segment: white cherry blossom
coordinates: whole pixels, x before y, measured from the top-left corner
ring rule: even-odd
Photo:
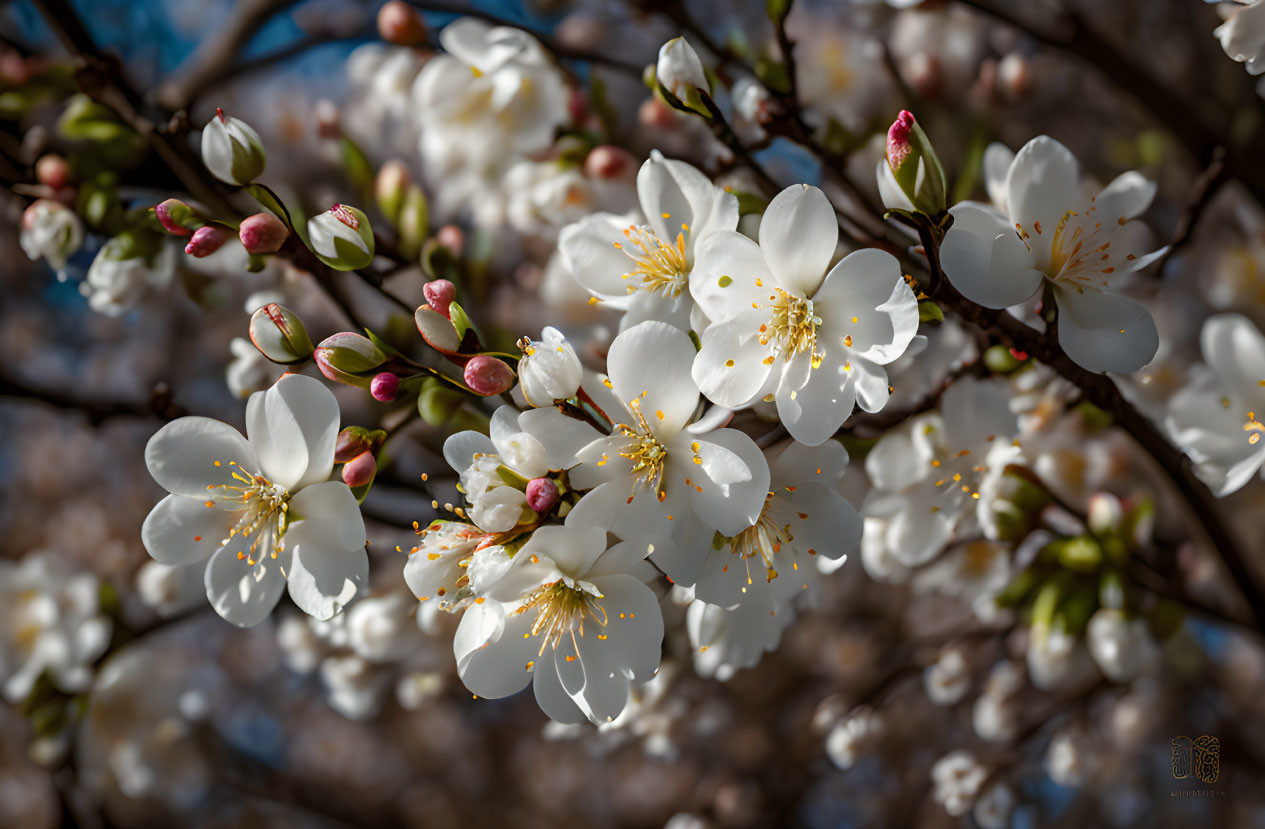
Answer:
[[[607,550],[605,532],[598,528],[540,527],[501,569],[498,577],[483,585],[486,594],[466,609],[454,638],[454,649],[462,681],[475,695],[491,698],[508,696],[531,684],[541,709],[556,722],[609,721],[619,715],[627,704],[632,683],[650,680],[659,665],[664,623],[655,594],[638,578],[630,574],[644,559],[647,547],[624,542]]]
[[[868,519],[865,532],[906,566],[913,567],[929,562],[956,534],[960,537],[993,530],[988,514],[997,482],[1006,466],[1021,454],[1013,436],[1018,432],[1017,418],[1008,408],[1009,397],[1002,383],[965,378],[954,383],[943,393],[939,412],[920,416],[885,434],[866,457],[866,470],[876,488],[862,508]]]
[[[1243,63],[1249,74],[1258,75],[1265,73],[1265,3],[1260,0],[1235,0],[1218,5],[1218,9],[1226,21],[1213,31],[1226,54],[1235,61]]]
[[[246,405],[247,438],[225,423],[202,417],[184,417],[165,425],[146,446],[146,463],[153,478],[170,494],[156,505],[141,527],[143,544],[153,558],[170,566],[204,561],[207,598],[220,616],[239,626],[254,626],[268,616],[287,584],[293,601],[310,616],[327,620],[340,612],[368,579],[365,529],[354,495],[342,481],[330,481],[340,411],[333,394],[318,381],[301,375],[285,375],[266,391],[253,393]]]
[[[566,517],[567,525],[601,527],[624,539],[642,539],[655,544],[654,561],[677,582],[691,584],[702,565],[706,544],[715,531],[732,536],[753,524],[760,515],[768,491],[769,471],[764,457],[752,439],[741,431],[716,427],[714,416],[694,421],[700,395],[689,370],[696,351],[687,334],[666,323],[650,321],[630,328],[615,338],[607,358],[609,377],[592,395],[614,424],[611,435],[594,440],[579,451],[580,464],[569,473],[573,487],[588,491]]]
[[[1166,424],[1175,441],[1194,459],[1198,474],[1220,497],[1241,489],[1265,464],[1265,337],[1248,318],[1239,314],[1227,313],[1212,316],[1205,321],[1201,334],[1201,347],[1206,369],[1195,370],[1189,384],[1175,395],[1170,402]]]
[[[879,411],[890,394],[885,367],[907,349],[918,328],[917,302],[895,259],[879,249],[857,250],[830,268],[839,233],[835,214],[821,189],[794,184],[772,200],[760,224],[759,245],[737,232],[717,232],[701,242],[690,282],[691,293],[712,324],[702,333],[702,346],[692,372],[702,392],[717,405],[738,409],[763,399],[776,402],[779,417],[793,438],[808,445],[820,445],[842,425],[857,403],[866,411]]]
[[[1077,161],[1066,147],[1046,135],[1028,141],[1006,168],[1004,194],[996,182],[1007,153],[1002,148],[987,152],[985,168],[995,206],[963,201],[949,210],[954,220],[939,250],[945,276],[967,299],[990,308],[1004,308],[1030,302],[1048,285],[1058,307],[1058,338],[1063,350],[1078,364],[1094,372],[1132,372],[1149,363],[1158,348],[1158,332],[1147,307],[1118,293],[1122,276],[1148,266],[1164,253],[1164,249],[1149,251],[1149,232],[1139,223],[1129,222],[1148,209],[1156,187],[1137,172],[1124,172],[1094,197],[1087,196],[1080,182]]]
[[[690,295],[691,277],[699,244],[713,232],[734,231],[738,222],[738,198],[715,185],[697,169],[684,162],[667,159],[655,149],[637,173],[637,191],[642,215],[635,219],[599,212],[561,231],[559,249],[572,274],[591,294],[609,307],[627,312],[624,327],[655,318],[684,328],[690,328],[693,305]]]

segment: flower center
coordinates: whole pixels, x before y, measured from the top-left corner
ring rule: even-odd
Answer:
[[[1107,221],[1105,228],[1093,200],[1083,218],[1075,210],[1067,210],[1052,233],[1038,221],[1034,221],[1032,227],[1026,228],[1020,223],[1015,224],[1015,230],[1031,252],[1035,240],[1038,245],[1049,238],[1050,258],[1044,272],[1048,278],[1068,283],[1082,293],[1086,287],[1100,292],[1109,286],[1109,277],[1120,265],[1137,259],[1135,254],[1112,250],[1111,232],[1127,222],[1123,216]]]
[[[631,225],[622,232],[628,242],[613,244],[633,261],[634,269],[622,275],[622,279],[631,281],[628,287],[628,294],[641,290],[671,298],[679,296],[687,287],[689,268],[685,244],[685,234],[688,230],[688,225],[682,225],[683,231],[678,233],[674,243],[664,243],[648,228]]]
[[[525,612],[530,609],[535,610],[537,614],[530,631],[532,635],[543,635],[541,647],[538,655],[542,655],[548,646],[556,648],[563,635],[569,635],[574,646],[576,633],[583,637],[585,620],[590,618],[601,630],[607,625],[607,615],[599,600],[604,596],[586,591],[559,580],[542,586],[531,594],[517,612]],[[604,634],[599,634],[599,638],[604,638]]]
[[[284,536],[288,523],[288,505],[291,495],[286,489],[270,481],[262,475],[246,473],[234,460],[227,464],[234,469],[231,475],[238,485],[225,484],[220,486],[208,485],[206,490],[218,494],[220,502],[233,504],[227,509],[242,513],[220,545],[228,545],[233,538],[252,539],[248,548],[237,552],[237,558],[253,566],[257,561],[256,553],[262,540],[266,537],[265,549],[270,547],[269,554],[274,560],[284,548]],[[206,507],[215,507],[215,502],[207,500]],[[214,461],[215,468],[221,466],[221,461]]]
[[[747,585],[751,585],[750,560],[758,556],[766,569],[766,581],[770,582],[779,575],[774,565],[774,556],[781,551],[782,546],[793,540],[790,523],[782,524],[774,513],[775,493],[769,492],[760,515],[755,524],[732,538],[730,542],[731,551],[741,559],[747,567],[748,573]]]
[[[814,313],[813,301],[792,295],[779,288],[775,288],[776,293],[770,296],[771,303],[767,306],[772,312],[768,323],[760,327],[759,343],[772,346],[775,354],[765,361],[771,364],[776,355],[788,361],[800,353],[811,352],[813,368],[819,367],[825,355],[815,350],[817,329],[823,320]]]
[[[968,495],[971,500],[979,500],[980,494],[978,487],[980,479],[988,472],[988,467],[981,463],[975,463],[971,451],[963,449],[942,461],[939,457],[931,459],[931,465],[940,471],[944,476],[934,482],[934,487],[939,490],[942,498],[947,498],[959,505]],[[934,505],[929,508],[932,513],[941,512],[942,506]]]
[[[618,424],[614,427],[616,432],[633,441],[618,454],[632,462],[631,471],[636,480],[633,493],[628,500],[631,502],[639,485],[649,490],[655,491],[659,500],[663,501],[666,495],[662,488],[662,474],[668,455],[668,450],[653,433],[641,411],[639,398],[631,401],[628,406],[635,418],[635,425]]]

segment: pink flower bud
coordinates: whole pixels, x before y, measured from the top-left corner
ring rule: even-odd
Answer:
[[[400,385],[399,377],[391,372],[383,372],[374,376],[370,385],[370,392],[374,399],[383,402],[389,402],[395,399]]]
[[[464,243],[464,235],[460,228],[452,224],[441,227],[435,235],[438,242],[449,249],[455,257],[460,257]]]
[[[467,386],[478,395],[485,396],[500,394],[509,390],[514,385],[514,374],[507,364],[499,359],[485,355],[477,355],[469,360],[464,369],[464,380]]]
[[[445,279],[438,279],[427,283],[423,286],[424,296],[432,309],[446,317],[450,317],[449,307],[455,299],[456,292],[453,283]]]
[[[424,22],[416,10],[400,0],[390,0],[380,10],[377,19],[378,31],[383,40],[400,46],[419,46],[425,43],[427,32]]]
[[[638,111],[638,119],[641,125],[647,128],[672,129],[676,127],[677,117],[672,108],[657,97],[652,96],[644,100]]]
[[[41,157],[37,162],[35,168],[36,176],[40,183],[44,184],[56,190],[70,185],[70,164],[62,157],[55,154],[48,154]]]
[[[636,166],[635,158],[625,149],[611,145],[600,145],[590,151],[584,162],[584,172],[586,176],[599,179],[606,179],[631,178]]]
[[[239,228],[239,239],[249,254],[259,255],[275,253],[281,248],[288,236],[288,231],[284,224],[272,214],[262,212],[244,219]]]
[[[887,141],[887,160],[893,170],[899,168],[911,151],[910,136],[914,123],[914,116],[908,111],[903,109],[889,129]]]
[[[342,479],[348,486],[354,488],[364,486],[372,481],[376,473],[376,461],[372,452],[366,451],[357,456],[343,466],[342,473]]]
[[[374,447],[372,437],[367,429],[357,426],[349,426],[340,431],[336,439],[334,459],[335,463],[347,463],[363,453],[372,451]]]
[[[542,515],[553,509],[560,499],[560,494],[556,484],[551,479],[542,477],[529,481],[526,488],[526,501],[528,506],[537,513]]]
[[[205,225],[194,232],[190,241],[185,248],[185,253],[196,258],[202,258],[208,256],[218,250],[231,237],[230,230],[218,225]]]
[[[192,209],[181,200],[172,198],[160,203],[155,209],[156,217],[168,233],[178,236],[188,236],[192,231],[182,223],[192,218]]]

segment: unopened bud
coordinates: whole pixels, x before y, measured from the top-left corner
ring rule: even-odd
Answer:
[[[370,392],[374,399],[383,402],[389,402],[395,399],[399,389],[400,381],[398,375],[391,372],[383,372],[374,376],[370,385]]]
[[[524,354],[519,364],[519,378],[524,398],[533,407],[550,406],[555,401],[573,396],[580,385],[583,374],[582,366],[572,346],[558,330],[552,327],[545,327],[540,341],[522,340],[518,343]]]
[[[631,178],[636,167],[636,162],[632,154],[623,148],[612,145],[601,145],[592,149],[585,159],[583,171],[587,177],[607,180],[625,178]]]
[[[429,206],[424,192],[418,186],[410,185],[406,190],[396,223],[399,236],[398,243],[400,253],[408,259],[416,259],[420,253],[429,231]]]
[[[160,223],[168,233],[178,236],[188,236],[193,231],[197,218],[192,208],[181,200],[172,198],[166,200],[155,207],[155,213]]]
[[[419,46],[425,44],[427,31],[424,21],[416,10],[400,0],[390,0],[380,10],[377,19],[378,32],[384,41],[402,46]]]
[[[402,160],[394,159],[383,164],[379,170],[375,180],[375,194],[379,208],[383,214],[393,224],[398,222],[406,194],[411,183],[411,176],[407,166]]]
[[[374,451],[377,447],[374,434],[365,428],[357,426],[349,426],[340,431],[336,439],[334,458],[335,463],[347,463],[362,453]]]
[[[217,113],[203,129],[201,147],[203,163],[216,178],[227,183],[241,186],[251,182],[261,174],[265,168],[266,158],[261,139],[256,131],[241,119],[225,117],[222,110],[217,109]]]
[[[353,381],[349,381],[342,375],[358,375],[372,370],[386,362],[386,356],[373,342],[363,335],[350,332],[344,332],[330,336],[321,342],[315,352],[317,362],[323,373],[332,380],[360,385],[368,385],[371,378],[357,378]]]
[[[271,254],[276,252],[281,248],[288,236],[288,229],[274,214],[261,212],[244,219],[239,228],[239,239],[249,254],[256,255]]]
[[[638,122],[647,129],[655,129],[668,130],[676,127],[677,117],[671,108],[656,96],[645,99],[638,110]]]
[[[458,226],[449,224],[442,227],[438,230],[435,237],[438,242],[449,250],[456,258],[461,256],[464,244],[464,233]]]
[[[190,240],[185,247],[185,253],[196,258],[203,258],[219,250],[231,237],[230,231],[225,227],[218,225],[206,225],[194,231]]]
[[[344,465],[341,473],[343,481],[351,488],[361,487],[371,483],[376,474],[376,460],[372,452],[363,452]]]
[[[366,215],[358,209],[347,205],[335,204],[331,209],[310,219],[307,226],[310,246],[313,251],[324,263],[337,270],[354,270],[368,266],[373,261],[375,248],[373,232]]]
[[[500,359],[486,355],[477,355],[469,360],[465,366],[463,375],[466,385],[475,393],[482,396],[488,396],[504,393],[512,387],[514,382],[514,374],[507,364]]]
[[[291,310],[275,303],[268,303],[257,309],[252,315],[249,327],[250,339],[257,349],[271,361],[284,365],[290,365],[304,361],[312,355],[313,347],[311,340],[302,322]]]
[[[549,478],[542,477],[529,480],[526,489],[526,501],[528,506],[538,514],[543,515],[549,512],[560,501],[560,492],[554,481]]]
[[[424,295],[430,307],[447,318],[450,314],[450,307],[455,298],[456,292],[454,284],[450,281],[445,279],[439,279],[426,283],[423,287]]]
[[[54,154],[48,154],[41,157],[37,162],[35,168],[36,177],[39,182],[56,190],[69,186],[71,182],[70,173],[70,165],[62,156]]]
[[[681,36],[668,41],[661,47],[656,66],[656,78],[659,84],[688,109],[705,114],[706,110],[701,103],[701,96],[710,94],[710,87],[699,56],[690,44]]]
[[[888,208],[919,212],[932,217],[941,215],[946,209],[946,181],[943,169],[929,140],[911,113],[902,110],[888,131],[885,160],[880,161],[876,172],[883,201]]]
[[[1027,58],[1016,52],[1012,52],[1001,59],[997,68],[997,83],[1001,92],[1009,101],[1017,101],[1021,99],[1031,90],[1033,78]]]
[[[435,427],[442,427],[460,408],[466,398],[463,394],[433,378],[427,378],[423,383],[417,401],[419,415],[428,424]]]

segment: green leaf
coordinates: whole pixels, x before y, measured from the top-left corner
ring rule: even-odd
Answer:
[[[290,230],[294,230],[294,225],[287,209],[279,197],[268,187],[259,183],[251,183],[244,188],[256,201],[276,215]]]
[[[944,314],[937,304],[932,301],[929,300],[918,303],[919,322],[934,322],[938,323],[944,321]]]
[[[459,340],[464,341],[466,332],[473,329],[473,324],[464,310],[458,303],[454,301],[449,305],[449,316],[457,332]]]
[[[790,86],[790,76],[785,63],[764,58],[757,61],[754,70],[757,77],[768,87],[776,92],[785,93],[789,92]]]
[[[756,194],[743,191],[737,191],[729,190],[738,199],[739,216],[761,214],[766,210],[769,201]]]
[[[358,191],[362,200],[367,202],[372,200],[375,180],[375,172],[372,164],[361,148],[349,138],[343,137],[340,141],[340,151],[342,164],[350,180]]]
[[[501,480],[507,485],[515,489],[525,492],[529,482],[526,478],[520,475],[508,467],[502,464],[497,467],[497,473]]]

